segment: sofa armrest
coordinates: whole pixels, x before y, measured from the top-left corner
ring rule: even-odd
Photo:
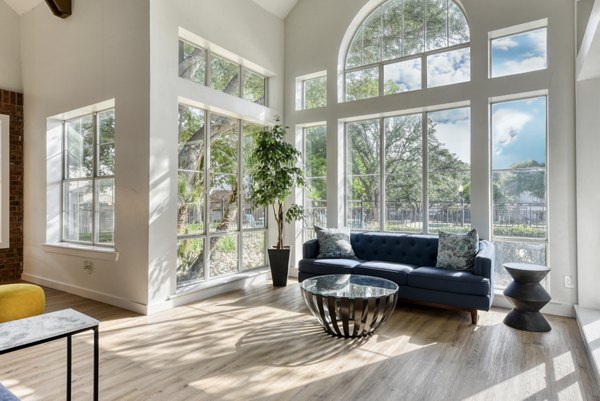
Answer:
[[[495,262],[495,248],[493,243],[489,241],[485,240],[481,240],[479,244],[479,251],[476,256],[475,260],[474,269],[474,274],[488,278],[493,289],[494,268]]]
[[[303,258],[317,258],[317,257],[319,253],[319,247],[318,240],[316,239],[312,239],[307,241],[303,244]]]

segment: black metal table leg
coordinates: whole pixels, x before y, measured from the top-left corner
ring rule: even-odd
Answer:
[[[67,401],[71,401],[71,393],[72,371],[72,336],[68,334],[67,339],[67,382],[66,397]]]
[[[93,397],[94,401],[98,401],[99,389],[99,331],[97,326],[94,329],[94,378]]]

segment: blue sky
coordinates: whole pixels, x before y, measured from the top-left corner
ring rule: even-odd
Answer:
[[[449,151],[453,153],[461,160],[470,164],[470,108],[466,107],[433,112],[429,112],[428,117],[435,125],[435,131],[438,139]]]
[[[496,77],[521,73],[543,69],[547,67],[546,49],[547,35],[546,28],[542,28],[509,36],[492,39],[491,44],[491,76]]]
[[[505,169],[518,162],[533,160],[546,164],[546,96],[492,104],[492,135],[493,139],[492,160],[492,170]]]

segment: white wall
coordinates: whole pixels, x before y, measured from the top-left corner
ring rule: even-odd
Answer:
[[[20,20],[18,14],[13,11],[4,1],[0,1],[0,89],[3,89],[18,92],[22,92],[21,71],[20,41]]]
[[[553,269],[550,278],[550,290],[555,303],[575,304],[577,298],[576,289],[566,289],[563,284],[564,275],[576,276],[575,162],[574,63],[575,48],[574,6],[572,2],[560,0],[508,0],[504,1],[484,0],[462,0],[471,29],[471,82],[456,85],[346,103],[337,103],[338,57],[345,32],[361,9],[368,3],[373,7],[381,0],[302,0],[286,19],[285,34],[286,56],[285,60],[286,76],[285,86],[286,124],[293,126],[319,121],[328,121],[328,217],[330,225],[343,224],[343,165],[340,161],[343,155],[339,145],[341,134],[339,120],[348,117],[382,113],[465,100],[471,103],[472,147],[472,221],[484,239],[490,235],[489,204],[489,121],[488,100],[492,97],[548,89],[549,139],[548,159],[549,245],[548,265]],[[488,32],[548,17],[548,70],[494,79],[487,79]],[[322,70],[328,71],[328,108],[295,111],[294,77]],[[300,249],[298,240],[295,248]]]
[[[73,15],[64,20],[54,17],[44,3],[21,17],[23,91],[26,95],[24,153],[25,162],[24,279],[48,285],[143,312],[147,304],[148,282],[148,237],[149,95],[149,3],[145,0],[78,0],[73,6]],[[46,158],[47,118],[62,113],[114,98],[116,109],[116,208],[115,246],[119,253],[118,261],[95,259],[97,254],[87,252],[55,253],[54,249],[42,246],[46,241],[47,218],[57,218],[46,214],[46,205],[56,204],[59,200],[46,198]],[[82,269],[84,259],[93,260],[94,272],[90,275]]]
[[[248,0],[150,0],[151,81],[150,106],[150,217],[148,256],[149,260],[149,304],[157,308],[175,292],[176,254],[177,171],[178,101],[179,96],[239,117],[261,122],[270,122],[275,114],[283,110],[283,35],[284,29],[282,21]],[[211,89],[178,77],[178,34],[179,26],[204,39],[274,73],[269,80],[269,103],[271,108],[264,107]]]

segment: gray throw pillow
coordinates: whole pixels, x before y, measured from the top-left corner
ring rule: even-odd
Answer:
[[[465,234],[451,234],[440,231],[436,267],[453,270],[473,270],[475,258],[478,250],[479,240],[477,229],[473,229]]]
[[[348,228],[341,228],[337,229],[333,228],[324,228],[315,225],[314,227],[319,245],[320,250],[317,259],[330,258],[343,258],[356,259],[356,256],[351,246],[350,239],[350,232]]]

